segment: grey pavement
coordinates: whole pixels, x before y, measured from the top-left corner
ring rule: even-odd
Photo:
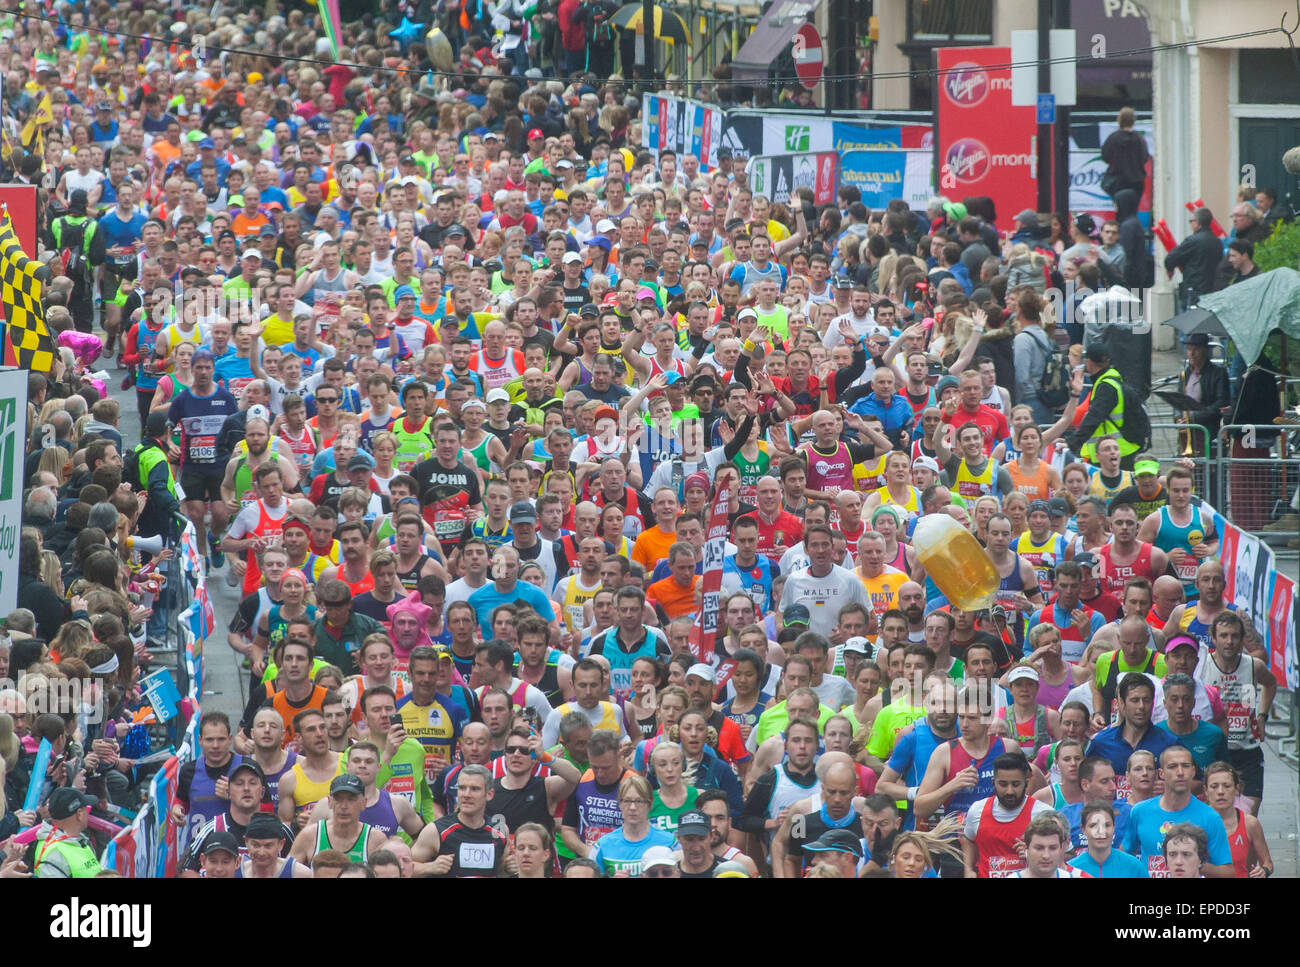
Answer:
[[[245,706],[248,672],[241,668],[240,657],[227,643],[227,629],[239,603],[238,589],[227,586],[224,568],[209,575],[208,586],[216,617],[216,629],[203,648],[205,681],[200,702],[204,710],[222,710],[237,721]],[[139,443],[141,430],[134,388],[120,390],[124,371],[112,367],[111,361],[100,360],[100,364],[110,372],[110,378],[107,382],[113,397],[118,400],[121,410],[119,425],[125,447],[129,449]]]

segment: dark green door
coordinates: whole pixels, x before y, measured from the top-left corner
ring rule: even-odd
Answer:
[[[1254,165],[1254,180],[1257,188],[1274,187],[1279,190],[1279,198],[1295,211],[1300,209],[1300,179],[1286,172],[1282,164],[1282,156],[1287,150],[1300,144],[1300,121],[1291,119],[1240,118],[1239,123],[1239,162],[1243,169],[1238,180],[1245,180],[1248,165]]]

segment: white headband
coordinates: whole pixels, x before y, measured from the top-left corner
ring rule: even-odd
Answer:
[[[113,654],[110,659],[97,666],[90,669],[91,674],[108,674],[119,669],[119,661],[117,655]]]

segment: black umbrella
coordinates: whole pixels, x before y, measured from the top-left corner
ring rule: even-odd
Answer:
[[[1168,324],[1184,334],[1202,333],[1213,336],[1226,337],[1228,332],[1216,315],[1209,310],[1198,307],[1194,307],[1183,312],[1167,321]]]

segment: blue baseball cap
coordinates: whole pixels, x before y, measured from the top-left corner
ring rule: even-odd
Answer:
[[[208,149],[215,149],[215,143],[211,137],[204,137],[198,141],[197,146],[201,149],[207,148]]]
[[[394,294],[395,301],[405,298],[415,298],[415,291],[411,286],[404,284],[396,287]]]
[[[669,371],[666,375],[666,385],[673,385],[684,378],[681,374],[675,371]]]

